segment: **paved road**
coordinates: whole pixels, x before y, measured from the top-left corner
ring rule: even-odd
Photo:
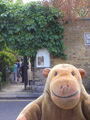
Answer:
[[[25,106],[32,101],[34,100],[0,100],[0,120],[16,120],[16,119],[18,115]]]

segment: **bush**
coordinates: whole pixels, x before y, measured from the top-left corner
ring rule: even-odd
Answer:
[[[4,51],[0,51],[0,66],[2,70],[7,68],[10,69],[11,69],[11,66],[14,65],[14,64],[16,60],[15,56],[11,53]]]
[[[14,55],[12,53],[4,51],[0,51],[0,70],[2,73],[1,78],[2,76],[2,81],[6,81],[6,73],[8,67],[8,70],[12,71],[12,67],[16,61],[16,59]]]

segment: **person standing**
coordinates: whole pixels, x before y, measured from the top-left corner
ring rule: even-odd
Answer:
[[[20,70],[21,64],[19,59],[17,59],[17,63],[18,67],[17,72],[17,77],[19,80],[20,76]]]
[[[24,61],[25,60],[21,59],[22,63],[21,65],[22,77],[22,82],[20,83],[24,83]]]
[[[17,71],[18,67],[17,62],[15,65],[14,63],[14,68],[12,74],[12,83],[14,83],[14,79],[16,84],[17,84]]]

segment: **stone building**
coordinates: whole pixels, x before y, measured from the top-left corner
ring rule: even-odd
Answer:
[[[39,66],[38,67],[37,62],[38,57],[40,57],[42,57],[45,53],[39,55],[39,53],[37,58],[37,55],[36,57],[34,71],[34,75],[35,85],[39,85],[44,86],[46,81],[46,79],[42,74],[43,69],[46,67],[52,67],[57,64],[68,63],[73,65],[77,67],[77,68],[81,68],[85,70],[86,72],[86,76],[83,80],[83,84],[85,85],[86,89],[89,89],[90,91],[90,19],[79,19],[81,20],[76,20],[71,22],[70,20],[69,23],[64,25],[64,37],[63,42],[64,40],[64,45],[67,46],[67,50],[65,50],[65,52],[67,55],[67,60],[62,59],[59,57],[54,57],[48,53],[49,57],[50,56],[49,60],[50,62],[48,65],[47,59],[45,63],[47,65],[43,66],[44,63],[43,62],[41,66]]]

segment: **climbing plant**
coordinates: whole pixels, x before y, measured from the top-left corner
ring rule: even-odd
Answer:
[[[65,47],[63,43],[63,36],[64,38],[63,31],[64,29],[62,23],[61,25],[59,19],[62,18],[62,14],[57,8],[53,7],[45,6],[39,2],[32,2],[30,3],[21,5],[15,4],[9,5],[9,4],[5,6],[7,9],[7,11],[4,11],[0,16],[0,43],[3,44],[3,42],[8,46],[13,49],[16,50],[18,50],[20,55],[25,56],[31,56],[32,60],[32,64],[33,64],[33,60],[36,55],[38,49],[47,48],[49,52],[53,54],[55,56],[59,56],[63,58],[66,58],[66,56],[64,53],[64,49]]]

